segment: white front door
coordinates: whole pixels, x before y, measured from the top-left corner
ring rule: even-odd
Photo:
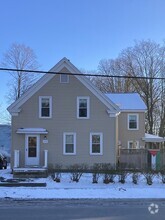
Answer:
[[[26,135],[25,138],[25,164],[27,165],[31,165],[29,166],[37,165],[35,166],[39,165],[39,161],[40,145],[40,136],[38,135]]]

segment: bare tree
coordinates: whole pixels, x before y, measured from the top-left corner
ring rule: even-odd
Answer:
[[[149,40],[145,41],[135,42],[135,46],[123,50],[119,57],[122,61],[126,72],[127,70],[127,74],[134,77],[135,76],[148,77],[148,79],[141,79],[135,78],[132,82],[136,90],[142,97],[147,107],[147,125],[146,130],[151,134],[155,133],[154,127],[157,122],[161,123],[161,119],[157,115],[159,104],[160,106],[160,98],[162,94],[162,90],[160,84],[160,80],[154,80],[153,77],[158,77],[162,76],[164,72],[165,62],[165,47],[158,44],[152,41]],[[162,112],[159,114],[162,115]]]
[[[131,87],[131,83],[130,79],[128,79],[113,77],[114,76],[122,76],[126,74],[123,70],[122,72],[121,62],[120,59],[112,60],[114,59],[104,59],[100,61],[98,67],[98,72],[99,76],[101,74],[106,76],[107,74],[107,77],[94,77],[93,82],[101,91],[106,93],[111,92],[125,92],[132,91],[133,89],[132,85]],[[108,76],[113,76],[111,77]]]
[[[161,136],[165,136],[165,81],[161,80],[156,80],[152,78],[157,77],[165,77],[165,41],[163,46],[160,45],[150,40],[135,42],[134,47],[129,47],[123,50],[119,55],[117,59],[105,59],[100,61],[98,68],[98,73],[110,76],[127,76],[134,77],[133,79],[128,78],[102,77],[93,77],[92,82],[103,92],[138,92],[147,106],[146,121],[146,132],[149,132],[151,134],[156,133]],[[147,78],[137,78],[135,77],[145,77]]]
[[[10,71],[11,76],[11,80],[9,83],[10,90],[8,96],[9,101],[11,102],[16,100],[24,93],[33,85],[37,78],[36,74],[19,71],[20,70],[26,69],[27,70],[35,70],[39,67],[36,56],[34,52],[30,47],[26,46],[23,44],[13,43],[6,53],[3,56],[2,66],[6,68],[14,68],[18,70],[18,71],[14,72]]]

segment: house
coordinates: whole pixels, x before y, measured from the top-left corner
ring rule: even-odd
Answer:
[[[144,148],[146,140],[144,140],[145,136],[145,115],[146,107],[138,94],[108,94],[104,94],[95,87],[86,77],[82,76],[80,71],[66,58],[62,58],[49,72],[55,72],[56,74],[47,73],[21,97],[15,102],[9,106],[8,110],[12,116],[12,139],[11,164],[13,168],[38,167],[53,168],[57,164],[61,164],[66,167],[76,163],[84,163],[90,165],[97,163],[110,163],[115,165],[119,163],[119,147],[132,148]],[[125,103],[120,102],[125,100]]]
[[[120,113],[118,117],[118,126],[119,148],[119,162],[122,164],[133,166],[141,169],[147,166],[154,168],[159,166],[160,168],[160,163],[163,164],[165,163],[165,152],[161,152],[161,145],[165,140],[164,138],[158,136],[145,133],[145,114],[147,110],[146,106],[139,95],[140,94],[134,93],[112,93],[105,95],[111,100],[120,108]]]
[[[135,148],[137,149],[146,147],[145,146],[145,141],[141,138],[145,136],[145,114],[147,109],[145,104],[137,93],[112,93],[110,94],[106,94],[106,96],[116,104],[120,109],[120,113],[118,117],[118,134],[119,140],[118,138],[119,146],[122,148],[131,149]]]

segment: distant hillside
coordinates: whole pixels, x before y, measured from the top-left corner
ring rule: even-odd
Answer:
[[[11,126],[9,125],[1,125],[0,123],[0,151],[7,151],[10,155],[11,145]]]

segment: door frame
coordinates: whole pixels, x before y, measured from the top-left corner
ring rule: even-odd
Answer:
[[[40,158],[40,135],[36,134],[26,134],[25,137],[25,166],[39,166]],[[28,156],[28,138],[31,137],[36,137],[37,142],[37,146],[36,151],[37,157],[34,159],[34,158],[30,160]],[[34,160],[34,163],[33,162],[32,160]]]

